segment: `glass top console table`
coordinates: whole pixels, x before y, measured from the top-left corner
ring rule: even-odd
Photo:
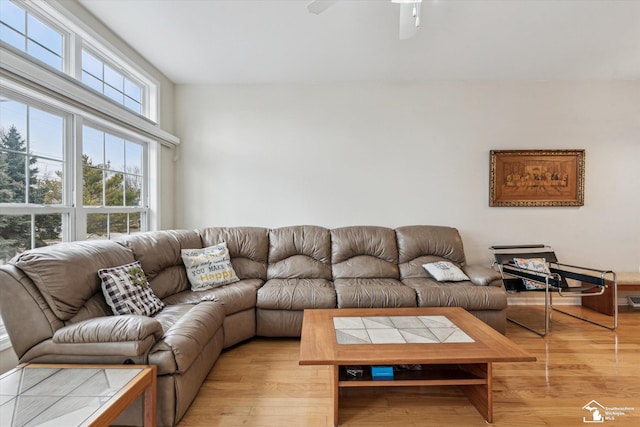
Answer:
[[[9,427],[36,426],[108,426],[140,395],[144,395],[144,425],[151,427],[156,425],[156,366],[138,365],[61,365],[25,364],[0,376],[0,425]]]

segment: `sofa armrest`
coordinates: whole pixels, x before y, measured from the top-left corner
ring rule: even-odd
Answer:
[[[461,268],[464,272],[470,279],[473,284],[480,286],[486,286],[490,285],[499,287],[502,286],[501,276],[500,273],[490,268],[483,265],[473,264],[475,265],[465,265]]]
[[[136,341],[143,341],[152,336],[154,341],[161,338],[163,334],[163,330],[160,322],[152,318],[143,316],[133,315],[121,315],[119,316],[113,316],[93,318],[74,324],[69,325],[59,329],[54,333],[53,339],[53,343],[58,344],[79,344],[102,343],[118,343]]]

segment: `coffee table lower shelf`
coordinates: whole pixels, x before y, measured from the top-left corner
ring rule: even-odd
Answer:
[[[369,387],[380,387],[459,386],[465,394],[469,400],[489,423],[493,422],[492,405],[492,363],[478,363],[474,364],[445,364],[437,365],[423,364],[421,370],[394,373],[394,380],[372,380],[367,368],[363,377],[353,378],[348,378],[343,365],[332,365],[332,386],[334,426],[338,426],[339,400],[340,388]]]

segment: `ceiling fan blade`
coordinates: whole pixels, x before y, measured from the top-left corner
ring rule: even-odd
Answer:
[[[402,2],[400,5],[399,36],[400,40],[406,40],[416,35],[420,21],[420,2]]]
[[[315,14],[319,14],[321,13],[330,7],[339,0],[314,0],[307,4],[307,8],[309,12]]]

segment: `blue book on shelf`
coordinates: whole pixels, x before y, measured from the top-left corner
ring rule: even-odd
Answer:
[[[372,366],[371,368],[372,380],[393,380],[393,368],[390,366]]]

